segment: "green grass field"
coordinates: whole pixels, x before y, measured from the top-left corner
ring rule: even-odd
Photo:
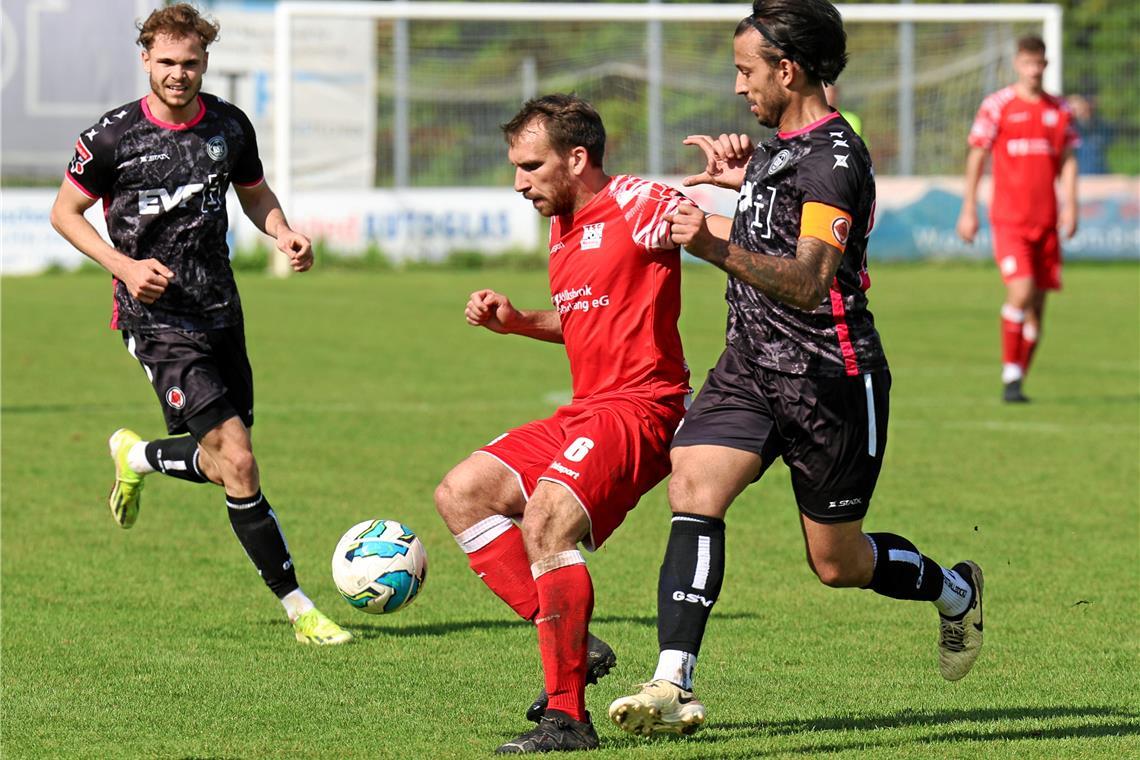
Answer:
[[[241,279],[258,394],[255,442],[265,486],[289,539],[303,585],[319,606],[358,634],[350,646],[324,650],[301,647],[232,535],[218,488],[150,478],[139,523],[131,532],[115,528],[104,502],[111,474],[105,437],[124,424],[152,437],[162,432],[159,406],[141,370],[107,327],[111,286],[99,275],[4,279],[2,381],[2,756],[6,757],[287,758],[481,758],[528,726],[521,715],[542,682],[533,633],[480,584],[433,510],[431,490],[453,463],[506,428],[548,413],[569,388],[561,347],[470,329],[461,318],[467,292],[493,286],[529,308],[548,304],[542,272],[316,273],[279,282],[248,274]],[[623,734],[604,717],[608,702],[650,676],[656,659],[655,584],[669,524],[664,487],[654,490],[590,563],[597,597],[593,629],[619,651],[618,668],[586,695],[603,743],[596,757],[1120,758],[1140,754],[1140,471],[1140,269],[1135,265],[1069,267],[1064,291],[1050,300],[1042,348],[1026,389],[1035,403],[1012,408],[999,403],[998,277],[988,266],[879,266],[870,297],[894,372],[890,445],[867,528],[902,533],[941,562],[973,557],[987,572],[986,646],[973,673],[954,685],[937,675],[935,611],[929,606],[822,587],[807,568],[786,469],[781,464],[742,496],[729,514],[727,578],[702,653],[696,689],[711,713],[708,728],[686,739],[649,742]],[[369,517],[399,518],[417,530],[430,550],[431,570],[420,600],[391,618],[364,616],[341,602],[328,576],[331,551],[342,530]],[[686,269],[683,335],[697,385],[723,345],[723,276],[710,268]]]

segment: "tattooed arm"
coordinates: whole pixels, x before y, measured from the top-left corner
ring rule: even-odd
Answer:
[[[756,288],[771,298],[804,310],[811,310],[817,307],[828,292],[843,255],[839,249],[813,237],[803,237],[798,240],[795,258],[783,258],[759,254],[746,250],[717,237],[709,230],[703,213],[693,205],[682,205],[672,219],[672,239],[694,255],[712,263],[738,279]]]

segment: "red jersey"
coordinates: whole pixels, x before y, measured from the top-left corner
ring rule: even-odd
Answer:
[[[675,211],[684,196],[670,187],[631,176],[613,176],[607,185],[576,214],[555,217],[551,223],[549,273],[553,306],[558,312],[572,377],[574,400],[582,400],[605,394],[637,395],[657,400],[675,399],[689,392],[688,374],[677,324],[680,311],[680,250],[670,237],[670,226],[662,217]]]
[[[993,198],[991,206],[992,223],[1040,227],[1056,227],[1057,207],[1054,184],[1060,170],[1065,150],[1080,145],[1072,114],[1064,100],[1045,93],[1032,102],[1017,96],[1013,85],[989,95],[982,103],[970,132],[968,145],[991,151],[993,156]]]

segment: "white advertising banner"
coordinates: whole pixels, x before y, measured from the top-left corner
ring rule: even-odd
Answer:
[[[287,212],[290,223],[335,254],[358,255],[373,250],[392,260],[438,261],[455,252],[493,253],[542,250],[545,225],[529,202],[508,188],[434,188],[409,190],[328,191],[297,191]],[[960,178],[880,178],[877,182],[878,200],[877,217],[869,251],[872,260],[940,258],[989,258],[991,254],[988,222],[982,208],[983,226],[973,246],[958,241],[954,230],[962,199]],[[1106,176],[1082,179],[1079,192],[1082,207],[1077,237],[1061,243],[1066,259],[1140,260],[1140,179]],[[55,189],[0,189],[0,253],[0,273],[28,275],[52,267],[77,268],[85,259],[50,228],[49,215]],[[241,249],[270,243],[244,217],[232,191],[228,199],[231,228],[230,244]],[[731,216],[735,207],[735,193],[714,188],[691,188],[685,191],[702,208]],[[87,213],[94,226],[104,232],[101,203]],[[981,202],[988,203],[988,186],[984,183]]]
[[[540,247],[540,218],[529,202],[509,189],[466,188],[394,191],[328,192],[296,192],[289,223],[336,254],[355,255],[373,248],[392,260],[439,260],[456,251],[494,254],[512,250],[532,251]],[[50,208],[56,193],[55,189],[0,189],[0,274],[33,274],[54,267],[76,269],[87,259],[56,233],[50,224]],[[231,227],[230,246],[240,248],[272,244],[243,215],[233,191],[226,198]],[[101,202],[87,211],[87,217],[106,238]]]
[[[378,190],[355,192],[296,191],[287,215],[292,226],[338,254],[361,254],[372,248],[394,261],[412,260],[437,261],[456,251],[492,254],[513,250],[532,251],[539,247],[540,218],[529,202],[510,189],[462,188],[433,188],[414,190]],[[246,221],[239,229],[238,246],[255,245],[259,233]]]
[[[902,177],[882,176],[876,178],[876,217],[868,252],[871,260],[958,258],[990,258],[992,254],[992,235],[988,217],[993,185],[987,175],[979,187],[979,231],[974,244],[966,244],[956,235],[956,224],[964,193],[963,177]],[[1060,241],[1066,259],[1121,260],[1140,260],[1140,177],[1098,175],[1080,178],[1078,190],[1080,209],[1078,230],[1073,239]],[[735,211],[736,192],[700,186],[683,190],[703,209],[731,216]],[[681,177],[665,178],[667,183],[680,187]]]
[[[0,274],[35,274],[51,268],[75,269],[88,259],[59,235],[50,225],[50,210],[57,191],[53,188],[22,189],[0,188]],[[101,203],[97,203],[86,212],[86,217],[106,240],[107,234]]]

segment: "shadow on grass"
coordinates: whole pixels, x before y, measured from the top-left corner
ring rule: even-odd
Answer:
[[[527,624],[517,619],[479,619],[433,623],[416,625],[386,625],[383,617],[361,621],[359,617],[350,620],[339,620],[359,638],[367,639],[385,637],[444,636],[475,630],[504,629],[518,628]],[[635,616],[609,615],[599,615],[592,618],[592,623],[629,623],[651,627],[656,626],[656,617],[651,615]],[[718,615],[718,619],[746,619],[758,617],[755,613],[741,612],[722,615]]]
[[[801,746],[782,746],[767,752],[758,752],[756,756],[791,754],[815,755],[865,749],[959,742],[998,742],[1029,739],[1061,739],[1140,735],[1140,714],[1109,706],[1018,707],[935,711],[904,711],[891,714],[856,717],[824,717],[798,720],[713,723],[701,733],[687,739],[668,738],[663,741],[683,741],[690,746],[705,745],[712,751],[707,757],[715,757],[716,751],[711,745],[751,738],[810,735],[815,739],[825,739],[824,731],[844,734],[839,741],[812,741]],[[888,734],[875,735],[880,729],[930,727],[931,735],[900,737]],[[1082,725],[1039,727],[1039,722],[1059,719],[1080,720]],[[1035,724],[1020,727],[1015,724],[1021,721]]]

